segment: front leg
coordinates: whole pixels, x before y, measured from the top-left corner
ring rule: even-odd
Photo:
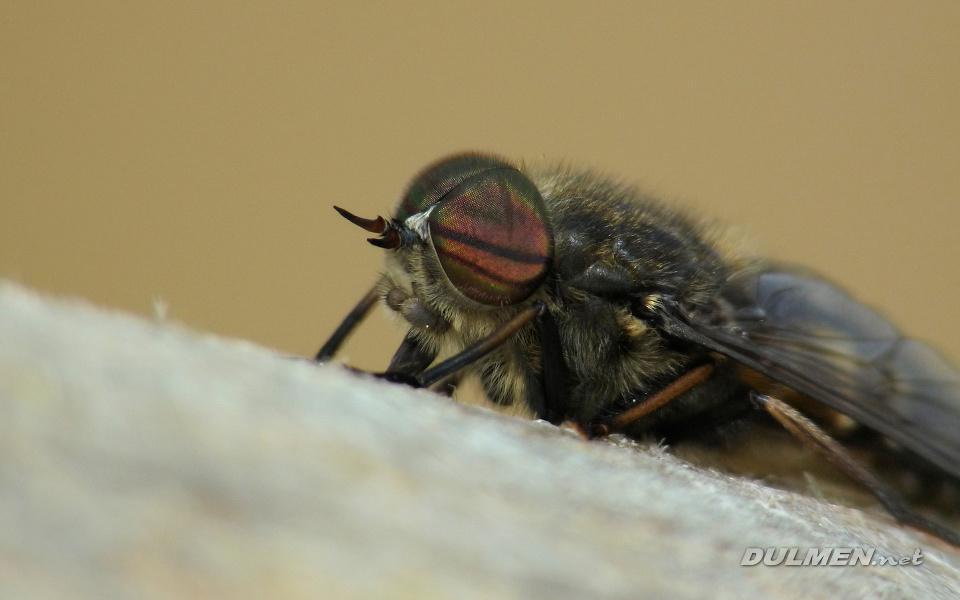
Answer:
[[[417,388],[423,387],[418,378],[435,359],[438,351],[425,348],[421,341],[409,332],[393,356],[385,372],[373,374],[377,377],[391,382],[404,384]]]
[[[438,351],[425,348],[421,341],[413,333],[408,333],[392,358],[386,371],[388,373],[400,374],[415,377],[423,373],[436,358]]]
[[[379,296],[375,285],[364,296],[345,318],[324,345],[320,349],[314,358],[315,362],[326,362],[332,358],[355,328],[363,321],[377,303]]]

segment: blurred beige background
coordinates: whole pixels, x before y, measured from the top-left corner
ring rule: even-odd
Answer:
[[[410,175],[448,152],[480,148],[528,160],[559,159],[607,170],[739,227],[759,253],[811,265],[883,310],[912,335],[927,339],[960,364],[960,258],[960,2],[937,2],[683,3],[432,3],[346,7],[311,2],[247,4],[3,3],[0,7],[0,275],[46,290],[149,315],[154,297],[166,300],[172,320],[306,356],[312,354],[373,280],[382,256],[358,230],[332,212],[334,202],[364,216],[387,214]],[[355,364],[382,368],[401,336],[381,318],[368,324],[346,349]]]

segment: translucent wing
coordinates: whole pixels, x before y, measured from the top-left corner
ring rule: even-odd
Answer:
[[[919,341],[904,338],[890,322],[823,279],[783,268],[773,267],[739,273],[730,278],[720,293],[715,310],[691,312],[669,299],[651,309],[662,318],[662,327],[667,333],[702,345],[731,358],[866,425],[919,454],[953,475],[960,476],[960,374],[935,351]]]

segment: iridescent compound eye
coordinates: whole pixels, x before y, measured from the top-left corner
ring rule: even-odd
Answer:
[[[458,155],[435,163],[423,170],[413,181],[397,208],[395,219],[402,221],[413,215],[421,212],[439,201],[454,188],[470,178],[488,171],[513,167],[493,157],[478,155]]]
[[[536,186],[517,169],[497,159],[479,156],[460,156],[441,163],[426,172],[410,189],[420,190],[418,198],[432,198],[425,206],[435,205],[427,217],[431,240],[444,273],[455,288],[466,297],[486,305],[497,306],[517,303],[527,298],[540,286],[548,270],[553,250],[552,232],[544,202]]]

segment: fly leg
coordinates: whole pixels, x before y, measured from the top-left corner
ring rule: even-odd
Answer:
[[[535,410],[537,418],[543,419],[555,425],[560,425],[569,406],[569,389],[570,383],[569,374],[564,356],[558,327],[550,312],[544,309],[536,323],[541,346],[541,370],[538,380],[527,386],[528,394],[528,404]]]
[[[607,420],[590,424],[582,431],[588,438],[602,437],[616,431],[622,430],[638,420],[674,400],[689,390],[705,381],[715,370],[715,365],[711,363],[706,363],[692,369],[684,374],[662,389],[634,406]]]
[[[851,455],[846,449],[798,411],[778,399],[751,391],[751,400],[768,413],[796,438],[814,449],[825,457],[844,474],[868,488],[890,514],[899,522],[927,532],[955,546],[960,547],[960,535],[945,527],[914,512],[900,494]]]
[[[499,329],[487,337],[473,344],[451,358],[447,359],[419,374],[413,376],[403,373],[393,373],[388,371],[378,376],[393,382],[403,383],[419,388],[428,387],[464,368],[492,351],[510,339],[521,328],[546,310],[544,303],[537,301],[519,313]]]
[[[364,319],[375,305],[379,297],[375,286],[367,293],[345,318],[325,344],[321,347],[313,360],[317,362],[326,362],[334,356],[348,336]]]
[[[420,388],[428,387],[446,378],[449,383],[442,388],[451,394],[456,385],[455,373],[492,351],[508,340],[522,327],[547,311],[544,302],[536,301],[489,336],[479,341],[452,357],[427,370],[426,368],[437,356],[423,348],[415,338],[408,336],[394,355],[386,372],[374,375],[387,380]],[[372,288],[353,309],[318,352],[314,360],[319,363],[331,359],[349,335],[369,313],[379,298],[376,288]]]
[[[415,376],[419,375],[436,359],[437,351],[426,350],[415,336],[408,334],[403,341],[391,360],[386,372],[402,375]]]

